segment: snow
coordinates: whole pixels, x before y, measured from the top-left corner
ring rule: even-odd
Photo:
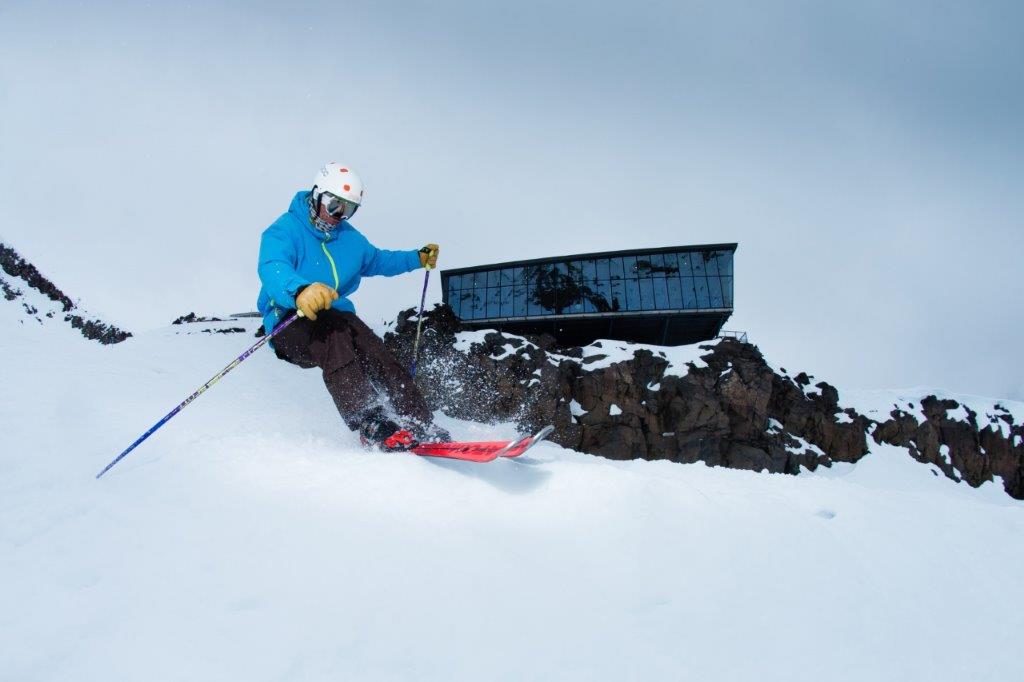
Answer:
[[[622,414],[622,409],[615,404],[611,404],[609,408],[609,416],[617,416]]]
[[[510,355],[515,353],[517,349],[512,343],[508,343],[503,345],[500,351],[490,357],[494,360],[501,360]]]
[[[646,350],[667,360],[666,376],[685,376],[691,368],[702,368],[708,366],[701,358],[709,354],[713,346],[717,344],[717,340],[682,346],[668,347],[609,340],[600,340],[583,348],[583,359],[599,357],[599,359],[581,364],[588,371],[603,369],[617,363],[631,361],[637,351]],[[568,361],[581,362],[574,358],[568,358]]]
[[[470,352],[471,348],[474,344],[483,344],[486,336],[496,331],[488,328],[481,330],[465,331],[457,333],[455,342],[453,344],[455,350],[465,353]]]
[[[577,400],[573,399],[570,403],[570,411],[572,416],[578,418],[584,416],[588,412],[581,405]]]
[[[470,352],[474,344],[483,344],[486,336],[491,333],[495,333],[495,330],[485,329],[457,333],[453,347],[458,351],[467,354]],[[527,342],[521,337],[516,337],[506,334],[505,336],[511,338],[518,338],[522,340],[523,344],[518,347],[511,343],[505,343],[489,357],[493,360],[497,361],[504,359],[508,356],[514,354],[522,348],[522,345],[534,345]]]
[[[816,455],[823,456],[826,454],[817,446],[810,443],[801,437],[792,434],[788,434],[790,438],[796,441],[799,445],[795,446],[791,445],[786,445],[786,450],[792,453],[799,454],[810,452]]]
[[[100,346],[63,325],[21,324],[21,307],[0,299],[0,358],[4,387],[0,397],[0,678],[15,680],[522,680],[781,680],[1014,679],[1017,675],[1016,637],[1022,628],[1024,506],[990,483],[977,490],[936,476],[897,447],[878,446],[856,465],[838,465],[796,477],[663,462],[612,461],[542,444],[521,459],[481,465],[364,452],[340,423],[317,370],[299,370],[260,350],[183,411],[98,482],[92,476],[129,443],[252,343],[256,320],[239,321],[246,335],[179,334],[173,327],[144,333],[115,346]],[[478,425],[441,417],[456,436],[481,440],[510,435],[512,424]],[[797,646],[793,633],[829,633],[814,646]],[[940,646],[953,630],[957,646]]]
[[[1010,426],[1001,417],[1006,414],[1016,424],[1024,423],[1024,402],[1005,400],[995,400],[987,397],[955,393],[927,387],[909,389],[841,391],[840,404],[852,407],[869,418],[886,421],[893,409],[899,409],[910,414],[920,423],[926,419],[919,402],[922,397],[933,395],[942,400],[954,400],[961,406],[947,411],[947,418],[970,423],[965,407],[976,413],[976,418],[979,429],[989,428],[1000,433],[1003,438],[1010,439]]]
[[[854,419],[844,412],[840,412],[835,415],[837,423],[844,424],[848,424],[853,423]]]
[[[948,419],[959,421],[966,423],[970,423],[969,415],[964,404],[962,403],[955,408],[947,410],[946,415]]]
[[[582,366],[585,371],[593,371],[605,369],[615,364],[632,361],[637,351],[646,350],[668,361],[664,375],[683,377],[689,372],[690,368],[703,368],[708,366],[702,359],[719,341],[718,339],[695,344],[673,347],[668,347],[609,340],[599,340],[583,348],[583,359],[547,351],[547,362],[555,367],[564,362],[571,362]],[[457,333],[454,349],[469,354],[474,343],[482,343],[487,335],[498,331],[493,329],[484,329]],[[539,348],[524,337],[502,331],[506,338],[519,340],[523,345],[513,350],[517,351],[525,347]],[[502,359],[512,351],[507,344],[505,352],[491,358],[497,360]],[[660,384],[654,384],[650,388],[657,391]]]
[[[507,339],[517,340],[520,345],[516,346],[510,342],[503,345],[502,350],[490,357],[494,360],[501,360],[512,354],[531,349],[541,350],[538,346],[524,337],[506,332],[499,332],[495,329],[483,329],[455,333],[456,340],[453,345],[456,350],[466,354],[470,353],[474,344],[482,344],[488,334],[500,333]],[[546,361],[553,366],[557,366],[562,361],[570,361],[579,362],[578,359],[551,352],[546,352]]]
[[[6,300],[0,292],[0,304],[6,308],[17,309],[18,313],[16,317],[12,317],[11,322],[20,326],[33,325],[52,327],[69,327],[68,323],[63,320],[66,314],[61,303],[52,300],[19,277],[13,277],[0,269],[0,291],[6,289],[12,291],[17,295],[11,302]],[[72,311],[88,319],[90,314],[81,310]]]

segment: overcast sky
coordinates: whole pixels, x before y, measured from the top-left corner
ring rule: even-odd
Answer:
[[[255,309],[258,237],[325,161],[344,161],[360,171],[367,185],[366,202],[354,223],[379,247],[408,248],[439,241],[442,268],[611,249],[738,241],[735,314],[726,327],[746,330],[774,364],[808,371],[843,387],[942,387],[957,391],[1024,399],[1021,261],[1024,203],[1024,5],[1016,2],[501,2],[56,3],[0,1],[0,239],[6,240],[90,310],[133,331],[160,327],[184,312],[225,313]],[[360,314],[373,324],[417,303],[422,273],[365,280],[355,298]]]

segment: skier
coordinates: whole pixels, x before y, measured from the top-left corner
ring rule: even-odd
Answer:
[[[433,424],[431,412],[408,370],[386,348],[380,338],[358,318],[348,296],[357,289],[363,276],[394,276],[436,264],[439,246],[431,243],[419,250],[393,251],[375,248],[349,221],[363,201],[364,190],[361,179],[348,165],[330,162],[319,170],[311,190],[296,193],[288,210],[262,233],[258,270],[262,286],[257,303],[267,334],[296,308],[304,314],[271,341],[278,357],[304,368],[320,367],[327,388],[343,420],[365,443],[386,450],[406,450],[423,441],[451,440],[446,432]],[[401,417],[403,425],[389,418],[387,408],[378,398],[378,389]]]

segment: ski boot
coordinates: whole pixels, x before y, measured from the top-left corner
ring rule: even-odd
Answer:
[[[359,429],[360,441],[364,446],[378,449],[387,452],[396,452],[408,450],[416,446],[419,442],[409,430],[403,428],[396,423],[380,413],[371,413],[362,422]]]

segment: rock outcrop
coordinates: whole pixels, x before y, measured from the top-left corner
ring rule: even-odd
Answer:
[[[214,316],[208,317],[198,315],[194,312],[190,312],[175,319],[171,324],[177,326],[185,326],[187,330],[183,333],[190,334],[196,333],[219,334],[246,333],[246,328],[238,326],[225,326],[226,324],[237,321],[235,317],[222,318]],[[263,328],[259,327],[257,336],[262,336]]]
[[[91,319],[80,311],[75,303],[53,283],[45,277],[30,263],[26,261],[12,248],[0,242],[0,269],[10,277],[9,281],[0,276],[0,292],[7,301],[19,300],[27,315],[41,323],[45,319],[61,318],[88,339],[97,341],[102,344],[112,344],[121,342],[130,337],[130,333],[96,319]],[[50,305],[41,307],[38,303],[31,303],[23,287],[33,291],[45,301]]]
[[[1024,426],[1015,423],[1009,411],[997,405],[983,416],[954,401],[925,396],[916,415],[894,404],[889,414],[870,417],[842,404],[837,388],[801,373],[791,376],[784,370],[774,371],[754,344],[723,338],[694,347],[673,349],[605,341],[583,348],[557,348],[553,337],[515,337],[495,332],[463,332],[449,308],[440,305],[424,315],[417,380],[434,407],[456,417],[482,421],[515,421],[528,430],[550,423],[557,427],[552,439],[565,447],[614,459],[657,459],[790,474],[840,462],[855,462],[868,453],[872,442],[902,446],[917,460],[932,464],[947,477],[976,486],[998,475],[1010,496],[1024,500]],[[401,314],[384,341],[399,357],[411,362],[416,319],[411,309]]]
[[[1002,478],[1008,494],[1018,499],[1024,499],[1024,485],[1022,468],[1024,427],[1015,423],[1007,407],[997,404],[993,405],[990,412],[982,414],[952,399],[940,399],[932,394],[920,400],[920,414],[916,415],[898,408],[893,410],[888,420],[876,424],[872,434],[875,441],[907,448],[911,456],[921,462],[933,465],[949,478],[959,481],[964,480],[975,487],[998,476]]]

